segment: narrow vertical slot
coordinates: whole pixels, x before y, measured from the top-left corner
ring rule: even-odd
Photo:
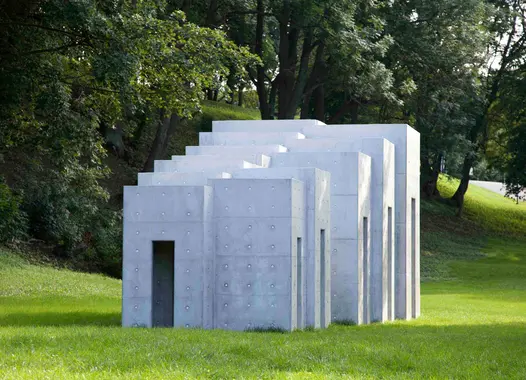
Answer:
[[[363,296],[363,323],[369,323],[369,267],[368,232],[368,218],[364,216],[363,220],[362,233],[362,245],[363,243],[362,251],[363,255],[362,262],[362,270],[363,268],[362,276],[363,290],[362,288]]]
[[[174,327],[174,253],[175,245],[174,241],[153,241],[152,274],[152,327]]]
[[[412,317],[416,319],[416,308],[417,296],[416,291],[417,287],[416,280],[416,274],[417,270],[416,265],[416,202],[415,198],[411,198],[411,283],[412,287],[411,289],[412,311]]]
[[[297,240],[297,327],[302,329],[303,325],[303,285],[302,272],[303,254],[302,239],[300,236]]]
[[[326,270],[325,266],[326,258],[326,251],[325,230],[321,228],[320,233],[320,306],[321,310],[320,317],[320,323],[322,328],[326,325],[325,316],[326,312],[325,308],[326,302]]]
[[[387,249],[388,255],[387,266],[388,272],[387,279],[388,283],[387,286],[388,318],[390,319],[394,318],[394,268],[393,245],[393,218],[392,207],[388,207],[388,235],[387,242],[388,246]]]

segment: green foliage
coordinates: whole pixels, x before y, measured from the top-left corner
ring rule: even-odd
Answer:
[[[58,245],[65,248],[68,253],[72,251],[93,228],[100,216],[100,207],[107,198],[107,194],[100,186],[97,181],[100,175],[97,171],[90,171],[83,167],[77,167],[75,171],[70,169],[66,172],[60,172],[36,169],[27,175],[22,183],[25,195],[23,201],[22,207],[28,215],[32,235],[38,238]]]
[[[25,214],[20,209],[20,204],[21,200],[19,196],[14,195],[8,185],[4,183],[1,177],[0,178],[0,242],[7,242],[22,239],[26,237],[27,221]]]

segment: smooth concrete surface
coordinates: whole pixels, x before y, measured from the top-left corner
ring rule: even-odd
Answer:
[[[297,132],[302,128],[306,126],[323,126],[326,124],[318,120],[308,119],[296,119],[292,120],[250,120],[252,121],[236,120],[213,121],[212,128],[212,132]]]
[[[209,179],[216,178],[231,178],[232,174],[215,169],[197,172],[164,172],[142,173],[138,173],[138,186],[164,186],[177,185],[200,186],[208,184]]]
[[[302,139],[306,138],[303,134],[295,132],[201,132],[199,135],[199,144],[204,146],[209,145],[223,145],[227,146],[246,145],[281,145],[286,141],[292,139]]]
[[[357,324],[368,323],[370,318],[370,306],[368,298],[369,288],[370,249],[369,244],[369,238],[365,239],[371,218],[370,206],[371,180],[371,157],[359,152],[342,153],[336,152],[291,152],[275,154],[272,161],[273,167],[315,167],[331,173],[331,292],[331,307],[332,321],[352,321]],[[364,220],[368,221],[365,225]]]
[[[301,274],[300,278],[305,279],[299,289],[303,316],[298,322],[298,327],[305,327],[309,326],[317,328],[329,326],[331,316],[330,277],[330,181],[330,173],[314,168],[272,168],[268,169],[244,169],[232,173],[233,178],[284,179],[293,178],[304,182],[304,197],[306,201],[305,214],[305,235],[303,246],[304,266],[299,268]],[[322,252],[321,231],[326,231],[324,246],[326,252]]]
[[[290,152],[355,152],[360,151],[370,156],[372,160],[371,185],[371,261],[370,284],[371,288],[370,307],[370,317],[372,321],[379,321],[394,320],[394,280],[395,276],[394,261],[394,182],[395,178],[394,161],[395,146],[387,140],[382,138],[364,138],[349,140],[332,138],[320,139],[291,140],[286,144]]]
[[[272,145],[256,145],[258,146],[250,145],[222,146],[213,145],[195,146],[187,146],[185,149],[186,155],[219,155],[237,153],[244,154],[248,153],[251,154],[257,154],[270,155],[274,153],[280,153],[287,152],[287,148],[285,146],[277,144]]]
[[[303,243],[305,236],[305,206],[303,182],[293,179],[241,179],[219,180],[215,179],[210,181],[214,191],[214,204],[215,244],[216,249],[215,260],[214,327],[237,330],[256,328],[280,328],[290,331],[298,327],[298,316],[302,315],[301,305],[298,306],[298,265],[305,265],[297,254],[302,249],[297,242]]]

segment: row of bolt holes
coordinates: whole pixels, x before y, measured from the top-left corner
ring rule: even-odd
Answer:
[[[250,186],[249,185],[248,190],[252,190],[252,187]],[[271,190],[275,190],[275,187],[273,186],[272,185]],[[192,195],[191,193],[187,193],[187,196],[191,196]],[[162,194],[162,196],[165,196],[166,195],[164,191]],[[140,196],[140,193],[136,193],[136,196]],[[228,191],[228,187],[225,187],[225,190]],[[186,181],[182,182],[185,184],[186,184]],[[161,182],[158,182],[158,184],[161,184]],[[176,171],[177,173],[177,170]]]
[[[271,228],[273,230],[275,229],[275,225],[271,225],[270,229]],[[252,229],[252,225],[248,225],[248,229]],[[140,233],[139,229],[138,231],[137,229],[136,234],[139,235]],[[186,235],[190,235],[190,231],[188,231],[187,230]],[[225,226],[225,230],[228,230],[229,227],[227,226]],[[163,234],[166,232],[163,230],[162,229],[161,234]],[[228,245],[225,245],[225,248],[228,248]],[[187,254],[188,253],[191,251],[187,250]],[[140,251],[136,249],[136,252],[138,252]],[[164,215],[164,211],[162,214]],[[274,246],[271,247],[274,248]],[[335,230],[334,228],[333,230]],[[189,216],[189,213],[188,214]],[[250,246],[249,247],[250,249]]]

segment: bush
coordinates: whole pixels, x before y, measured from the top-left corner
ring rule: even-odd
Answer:
[[[0,242],[6,242],[23,239],[27,237],[27,219],[25,214],[20,209],[20,203],[21,201],[19,196],[14,195],[8,185],[4,183],[3,179],[0,176]]]

